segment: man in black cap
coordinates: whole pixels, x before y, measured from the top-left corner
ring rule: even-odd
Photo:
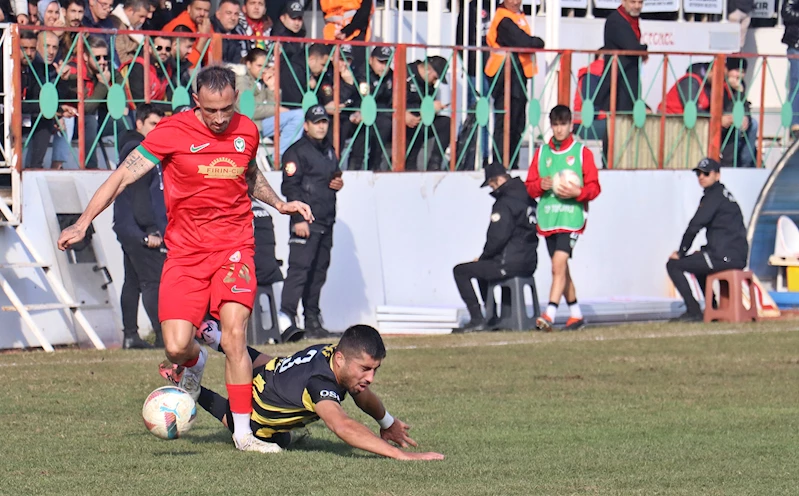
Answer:
[[[386,158],[386,163],[390,163],[391,159],[392,118],[393,108],[393,74],[389,64],[393,54],[393,49],[387,46],[381,46],[372,48],[368,63],[355,70],[355,74],[361,103],[370,99],[374,100],[375,116],[366,115],[366,121],[362,112],[356,112],[352,118],[355,122],[364,124],[356,134],[350,154],[348,169],[353,170],[380,170],[382,159]],[[367,143],[368,134],[368,163],[365,159]]]
[[[740,207],[732,195],[720,181],[720,164],[713,159],[703,158],[694,169],[700,185],[705,192],[698,209],[690,223],[682,239],[679,250],[671,255],[666,267],[673,284],[686,303],[686,313],[673,320],[679,322],[689,322],[700,321],[704,318],[699,304],[693,296],[688,282],[683,273],[687,272],[695,275],[704,294],[707,275],[731,269],[742,269],[747,265],[748,246],[743,218]],[[698,251],[691,254],[687,254],[697,234],[702,228],[706,229],[707,244]]]
[[[461,297],[466,304],[470,315],[470,321],[463,327],[452,331],[457,333],[487,330],[493,327],[492,323],[486,321],[486,317],[493,319],[495,316],[483,316],[479,303],[473,289],[471,280],[476,279],[480,288],[483,300],[487,299],[487,287],[489,282],[519,276],[531,276],[536,269],[537,263],[536,201],[528,195],[524,182],[520,179],[511,177],[500,163],[494,162],[485,167],[485,180],[480,187],[490,186],[492,190],[491,194],[496,200],[493,206],[483,253],[475,261],[456,265],[453,270],[454,278]]]
[[[330,262],[333,239],[333,227],[336,215],[336,194],[344,185],[334,149],[328,137],[329,116],[322,105],[314,105],[306,111],[303,136],[282,155],[283,171],[282,193],[287,199],[303,198],[310,202],[315,218],[311,225],[300,216],[291,216],[290,229],[288,270],[282,293],[279,324],[283,341],[293,341],[304,337],[325,337],[330,334],[322,327],[319,300]],[[300,298],[304,304],[305,331],[296,326],[296,316]]]
[[[338,118],[340,123],[339,128],[339,148],[343,153],[345,141],[353,136],[358,123],[353,117],[359,104],[358,91],[353,71],[353,49],[351,45],[339,45],[335,48],[340,52],[337,64],[339,82],[338,111],[336,113],[336,104],[334,88],[335,84],[335,69],[333,63],[329,64],[326,73],[322,76],[320,88],[317,94],[319,101],[330,115]],[[334,136],[334,127],[331,122],[328,132],[332,143]]]
[[[270,36],[274,37],[297,38],[306,38],[306,32],[303,19],[304,11],[303,4],[298,0],[287,3],[282,13],[272,28]],[[285,56],[281,62],[291,59],[294,55],[302,50],[303,44],[299,42],[284,42],[281,43],[281,48]]]
[[[449,146],[450,132],[450,118],[445,116],[437,115],[448,106],[437,100],[433,101],[435,114],[433,122],[428,125],[423,122],[422,103],[426,97],[437,98],[438,81],[447,84],[446,73],[448,67],[447,60],[439,56],[432,56],[423,61],[419,60],[408,65],[407,69],[406,110],[405,117],[407,146],[405,170],[419,170],[418,162],[421,151],[422,170],[440,170],[442,165],[443,151]]]

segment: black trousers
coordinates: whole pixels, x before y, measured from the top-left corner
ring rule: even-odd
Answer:
[[[373,126],[363,126],[354,139],[353,142],[348,163],[348,170],[364,170],[365,162],[368,170],[374,171],[379,170],[383,156],[383,146],[388,156],[387,162],[391,162],[392,119],[391,115],[384,113],[378,113],[376,120]],[[365,160],[366,150],[366,140],[367,134],[369,137],[369,148],[368,161]]]
[[[488,284],[489,282],[509,277],[502,268],[500,264],[494,261],[477,261],[456,265],[453,270],[455,282],[460,295],[465,304],[466,304],[472,318],[477,318],[481,317],[479,302],[474,291],[471,280],[476,279],[478,283],[483,301],[486,301]]]
[[[499,163],[503,163],[503,147],[505,131],[504,120],[505,111],[510,111],[509,141],[510,143],[509,151],[510,150],[508,169],[518,169],[518,153],[515,160],[511,160],[521,143],[522,135],[526,125],[526,108],[528,103],[526,99],[522,98],[515,98],[511,97],[511,102],[510,109],[505,109],[504,95],[499,95],[494,99],[495,115],[493,139],[494,161]]]
[[[683,274],[687,272],[695,275],[703,293],[705,292],[707,275],[727,270],[744,268],[745,263],[731,261],[710,256],[707,252],[699,252],[685,256],[678,260],[668,260],[666,269],[675,287],[685,302],[687,312],[694,314],[701,314],[701,307],[692,294],[688,281]]]
[[[450,118],[445,116],[436,116],[431,126],[426,126],[420,123],[416,128],[406,128],[406,137],[407,147],[409,151],[406,159],[405,170],[419,170],[418,162],[420,151],[422,151],[422,161],[424,165],[421,170],[441,170],[443,157],[441,151],[446,149],[449,145],[450,135]],[[425,149],[425,142],[427,146]]]
[[[121,241],[124,256],[123,260],[125,280],[122,287],[120,300],[125,337],[132,337],[138,332],[137,314],[140,294],[146,312],[151,322],[157,338],[161,338],[161,327],[158,315],[158,303],[161,273],[167,256],[158,249],[151,249],[139,243],[132,241]]]
[[[328,268],[330,264],[333,241],[333,228],[312,228],[309,238],[301,238],[292,233],[289,240],[289,263],[287,273],[282,292],[281,305],[281,311],[290,316],[296,316],[299,301],[302,299],[305,317],[320,315],[319,301],[322,288],[326,280]]]
[[[55,121],[51,119],[41,119],[35,128],[31,132],[30,140],[28,144],[28,151],[26,168],[30,169],[35,168],[43,168],[43,162],[51,140],[55,132]]]

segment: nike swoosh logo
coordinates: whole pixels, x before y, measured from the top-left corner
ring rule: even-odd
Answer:
[[[242,293],[251,292],[251,289],[245,288],[239,288],[235,285],[231,287],[231,292],[234,293]]]
[[[196,153],[200,151],[209,146],[210,146],[210,143],[206,143],[202,145],[196,146],[192,144],[190,148],[191,153]]]

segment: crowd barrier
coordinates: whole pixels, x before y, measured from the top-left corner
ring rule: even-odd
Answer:
[[[286,110],[305,109],[323,99],[331,100],[332,114],[345,116],[332,119],[332,138],[343,168],[367,169],[367,159],[357,164],[347,163],[359,135],[365,140],[365,156],[378,151],[380,170],[403,171],[408,163],[416,163],[419,171],[438,167],[435,157],[443,158],[441,169],[472,170],[491,160],[501,160],[505,166],[528,166],[533,150],[549,137],[548,111],[557,103],[575,107],[575,91],[582,87],[582,106],[575,114],[575,132],[593,147],[605,168],[643,169],[690,168],[704,155],[719,158],[724,150],[731,166],[762,166],[788,136],[791,124],[799,119],[793,107],[796,91],[777,110],[764,107],[764,94],[781,84],[771,75],[770,63],[786,64],[786,56],[748,56],[747,82],[757,81],[758,94],[745,90],[725,97],[726,86],[709,82],[725,80],[726,55],[508,49],[494,77],[484,77],[482,68],[492,52],[490,48],[425,46],[409,44],[351,43],[354,60],[366,62],[373,46],[391,47],[391,76],[384,74],[373,85],[367,72],[366,88],[351,102],[341,102],[342,72],[351,70],[351,63],[342,63],[341,42],[326,42],[327,59],[322,73],[332,71],[332,88],[324,87],[309,70],[299,73],[284,49],[284,43],[303,43],[306,69],[309,45],[321,39],[249,38],[243,36],[60,28],[71,35],[71,43],[62,58],[74,67],[35,76],[39,97],[29,98],[22,87],[21,72],[31,60],[20,48],[20,34],[32,27],[12,25],[8,29],[12,45],[11,112],[6,109],[17,170],[23,169],[22,152],[31,144],[32,130],[44,122],[55,122],[57,139],[65,141],[77,167],[83,168],[100,151],[108,168],[116,166],[120,133],[134,127],[133,110],[139,103],[157,103],[170,111],[190,103],[193,82],[201,65],[215,62],[211,45],[225,39],[259,41],[265,47],[270,64],[254,77],[260,80],[264,70],[273,71],[276,81],[285,81],[275,89],[275,105]],[[96,83],[107,86],[100,99],[87,95],[92,78],[88,72],[99,63],[87,41],[89,36],[103,36],[110,42],[109,55],[116,58],[115,39],[132,34],[144,36],[134,56],[143,66],[143,88],[150,88],[152,74],[175,72],[178,76],[169,77],[164,97],[152,98],[148,90],[140,99],[130,96],[130,72],[113,70],[99,76]],[[685,112],[669,116],[657,108],[690,65],[706,63],[700,95],[684,95]],[[201,63],[191,68],[179,60],[167,64],[155,55],[155,37],[197,38]],[[446,60],[447,84],[424,85],[410,74],[408,64],[418,61],[427,68],[427,56],[440,55]],[[280,132],[265,142],[266,159],[272,168],[280,169]],[[251,90],[240,95],[240,111],[252,118],[257,103]],[[390,84],[393,102],[390,108],[377,106],[373,95]],[[514,139],[511,118],[518,115],[520,101],[524,103],[522,139]],[[295,84],[303,95],[300,103],[282,100],[288,84]],[[536,75],[528,79],[519,55],[532,55]],[[61,117],[64,104],[77,110],[71,126]],[[30,127],[23,126],[23,97],[28,109],[33,104],[38,111],[30,113]],[[416,128],[403,125],[406,110],[421,119]],[[407,105],[407,91],[419,91],[421,105]],[[777,131],[764,136],[764,120],[778,121]],[[393,122],[390,133],[377,129],[386,114]],[[358,111],[359,121],[351,126],[343,120]],[[273,129],[280,129],[282,112],[275,113]],[[641,75],[637,83],[631,76],[631,63]],[[580,72],[596,73],[586,83]],[[436,100],[448,105],[437,113]],[[591,63],[606,60],[597,71]],[[246,71],[246,67],[238,64],[236,71]],[[710,106],[702,108],[706,96]],[[419,156],[409,157],[411,149]]]

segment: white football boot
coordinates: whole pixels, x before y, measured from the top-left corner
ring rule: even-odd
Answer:
[[[278,444],[266,442],[256,438],[253,433],[249,433],[240,440],[234,435],[233,438],[236,448],[241,451],[252,451],[262,453],[278,453],[284,450],[277,445]]]
[[[200,356],[197,364],[192,367],[184,367],[178,386],[190,394],[195,401],[197,401],[200,395],[202,378],[208,354],[206,347],[200,346]]]

